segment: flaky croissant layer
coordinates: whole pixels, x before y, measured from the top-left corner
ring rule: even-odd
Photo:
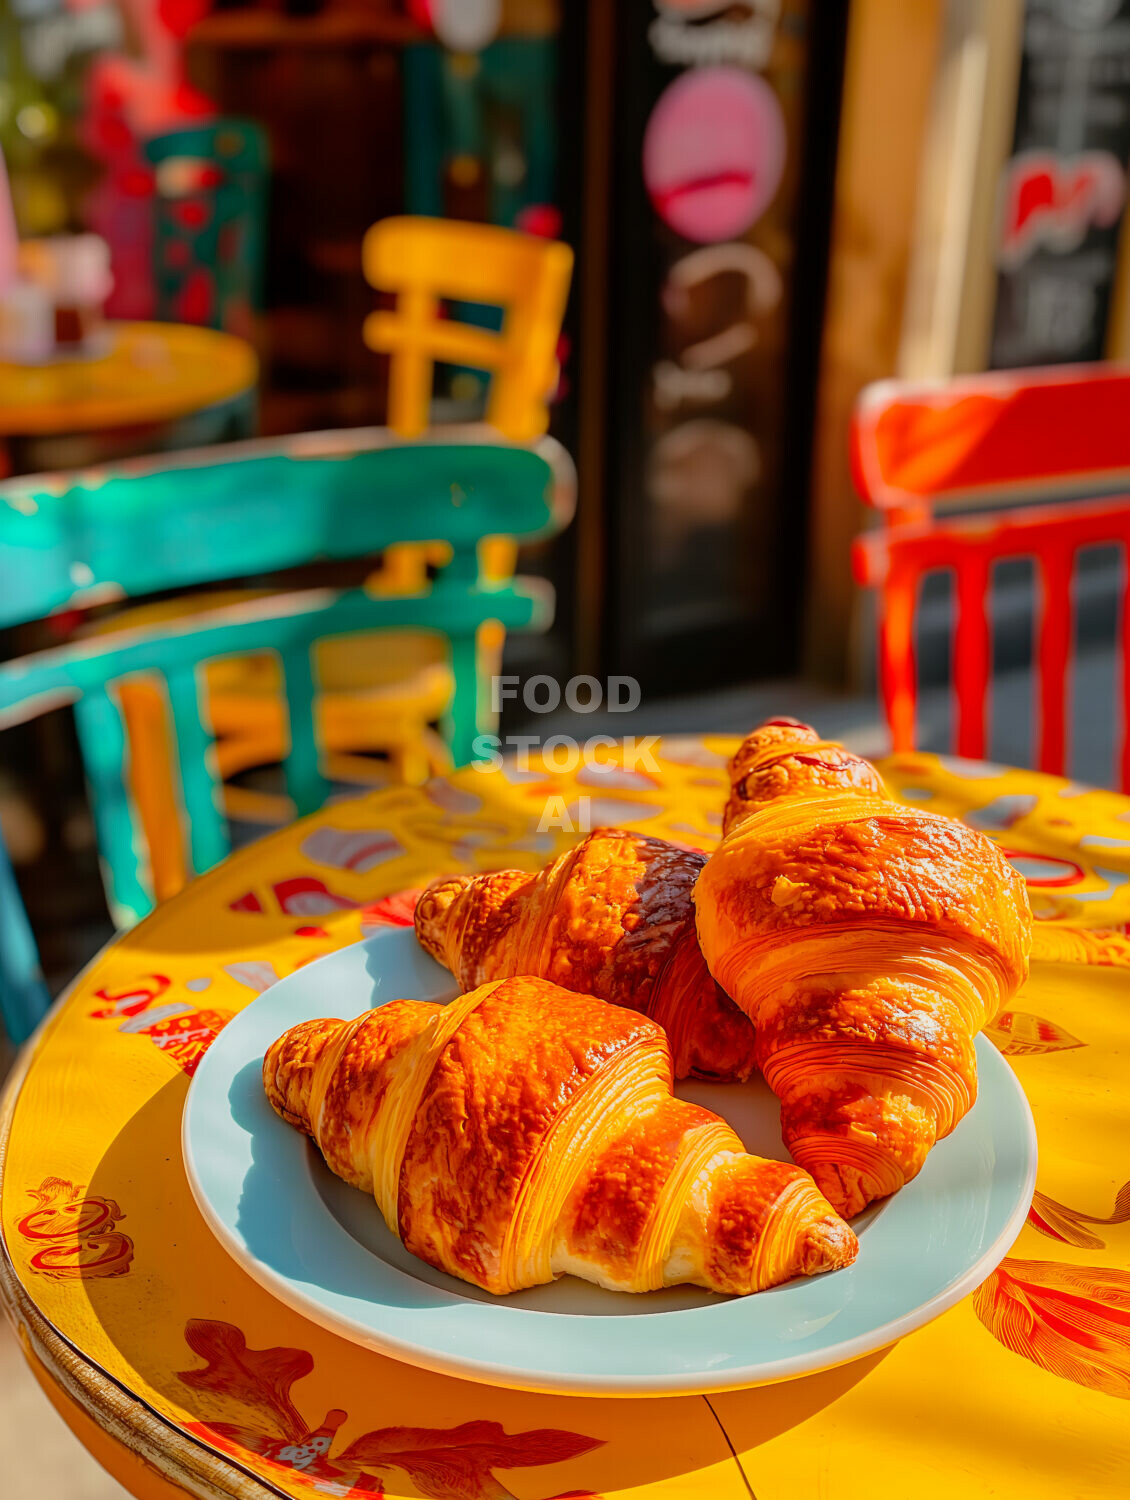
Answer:
[[[493,979],[527,974],[640,1011],[659,1023],[668,1034],[677,1078],[692,1075],[728,1081],[748,1079],[754,1068],[754,1040],[752,1024],[711,979],[697,941],[692,893],[706,856],[651,836],[607,827],[595,831],[536,875],[516,870],[444,877],[434,882],[420,896],[414,921],[419,942],[468,989]]]
[[[272,1106],[288,1122],[311,1135],[335,1174],[374,1196],[389,1228],[422,1260],[492,1292],[503,1293],[546,1282],[568,1272],[613,1289],[640,1292],[687,1281],[723,1293],[745,1293],[852,1262],[858,1243],[803,1170],[749,1155],[728,1125],[709,1111],[671,1097],[671,1057],[661,1028],[640,1015],[531,977],[487,983],[446,1005],[397,1000],[350,1021],[316,1019],[294,1027],[271,1046],[264,1060],[264,1087]]]
[[[755,1023],[757,1063],[781,1101],[784,1142],[839,1211],[849,1216],[913,1178],[936,1140],[949,1133],[976,1100],[975,1037],[1025,978],[1032,925],[1024,883],[993,843],[961,822],[889,801],[876,771],[864,760],[793,720],[776,720],[750,734],[733,759],[723,841],[702,871],[695,894],[699,939],[712,974]]]

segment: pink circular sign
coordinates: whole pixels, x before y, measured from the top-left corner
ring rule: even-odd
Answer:
[[[733,67],[704,67],[689,70],[673,81],[657,101],[646,128],[643,146],[643,177],[655,211],[668,226],[692,242],[711,243],[739,236],[759,218],[776,194],[785,164],[787,145],[785,122],[775,93],[761,77]]]

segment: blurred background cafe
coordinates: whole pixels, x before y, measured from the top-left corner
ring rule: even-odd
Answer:
[[[1130,238],[1124,228],[1130,132],[1130,6],[1114,0],[738,0],[270,0],[6,0],[0,24],[0,466],[0,635],[9,661],[142,629],[155,641],[214,610],[318,587],[411,598],[441,575],[446,538],[414,535],[412,477],[374,469],[361,525],[311,459],[370,455],[406,441],[474,442],[538,452],[552,473],[552,514],[482,548],[485,577],[537,579],[522,628],[483,623],[469,670],[481,691],[492,674],[633,679],[628,712],[571,715],[587,731],[742,730],[762,711],[806,714],[873,751],[888,742],[995,757],[1117,785],[1127,677],[1118,652],[1125,524],[1117,495],[1130,452],[1130,400],[1117,364],[1130,342]],[[292,814],[280,763],[289,689],[261,650],[207,669],[228,830],[206,850],[187,847],[161,773],[186,726],[158,687],[131,678],[110,715],[150,843],[143,875],[115,878],[120,830],[92,762],[106,739],[98,694],[8,692],[0,748],[3,838],[54,988],[118,921],[133,919],[219,851]],[[452,728],[454,654],[405,608],[403,629],[322,646],[316,696],[324,786],[419,781],[468,755],[467,723]],[[471,712],[477,730],[567,727],[565,698],[517,691]],[[241,470],[251,454],[295,470]]]
[[[1124,225],[1130,134],[1130,6],[1120,0],[623,0],[6,0],[0,20],[0,574],[0,633],[10,674],[0,713],[0,809],[5,847],[53,990],[104,940],[228,849],[342,788],[422,780],[470,756],[474,732],[571,727],[639,733],[745,729],[762,711],[808,715],[866,750],[915,745],[1062,771],[1111,787],[1125,779],[1124,475],[1130,458],[1130,235]],[[500,619],[476,599],[471,651],[430,617],[456,537],[428,529],[432,490],[459,486],[468,440],[480,451],[479,583],[511,592]],[[307,682],[254,641],[275,600],[340,600],[359,587],[393,630],[327,633]],[[214,621],[224,658],[203,669],[225,826],[200,833],[190,815],[217,787],[190,784],[201,728],[189,702]],[[305,785],[283,743],[302,708],[317,722]],[[553,495],[540,514],[516,454],[539,459]],[[173,637],[199,641],[161,680],[145,676]],[[77,672],[97,641],[106,682]],[[405,442],[432,462],[396,469]],[[64,667],[39,683],[43,651]],[[522,687],[488,693],[500,671]]]
[[[237,848],[340,795],[425,782],[477,757],[479,735],[742,733],[767,714],[799,715],[865,753],[918,748],[1060,773],[1100,787],[1130,786],[1130,613],[1126,610],[1130,471],[1130,0],[1,0],[0,37],[0,981],[11,1042],[104,943]]]
[[[764,712],[799,714],[868,751],[915,746],[1052,770],[1110,787],[1127,781],[1126,477],[1130,459],[1130,273],[1130,3],[1122,0],[181,0],[4,0],[0,20],[0,614],[0,816],[4,850],[53,993],[103,941],[239,844],[350,789],[422,781],[470,758],[479,733],[743,731]]]

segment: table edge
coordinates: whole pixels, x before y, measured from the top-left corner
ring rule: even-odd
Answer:
[[[71,1344],[42,1313],[25,1290],[15,1270],[0,1221],[0,1305],[9,1319],[26,1360],[29,1352],[64,1395],[114,1441],[155,1470],[165,1482],[175,1484],[198,1500],[274,1500],[287,1494],[193,1438],[131,1392]],[[38,1046],[56,1022],[73,985],[61,996],[44,1022],[19,1053],[0,1097],[0,1184],[2,1188],[10,1134],[18,1099]]]
[[[216,335],[241,345],[246,367],[239,381],[230,380],[217,387],[217,393],[204,403],[149,396],[139,404],[136,411],[118,417],[112,422],[69,416],[59,420],[39,408],[40,417],[28,423],[26,413],[15,412],[10,422],[0,421],[0,435],[12,438],[40,438],[101,432],[121,428],[152,426],[175,421],[232,401],[256,388],[261,374],[261,362],[257,351],[250,340],[224,330],[185,324],[165,325],[154,319],[109,320],[111,325],[128,326],[132,329],[169,326],[184,327]]]

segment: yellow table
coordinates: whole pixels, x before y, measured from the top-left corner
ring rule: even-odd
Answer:
[[[1130,1461],[1130,1205],[1130,1133],[1130,801],[1042,776],[916,755],[887,762],[888,784],[907,801],[965,816],[1003,842],[1028,876],[1041,924],[1031,982],[989,1033],[1015,1066],[1034,1108],[1042,1151],[1035,1208],[1008,1260],[972,1297],[898,1345],[840,1369],[778,1386],[705,1398],[597,1400],[519,1394],[438,1376],[368,1353],[304,1320],[247,1278],[216,1244],[193,1205],[182,1168],[178,1130],[190,1073],[222,1024],[277,979],[383,922],[409,922],[405,892],[444,870],[539,865],[569,838],[536,832],[548,795],[591,798],[592,823],[621,822],[704,847],[717,839],[730,740],[667,740],[655,775],[618,766],[564,776],[466,770],[422,788],[399,788],[335,806],[233,857],[108,948],[79,979],[27,1050],[0,1112],[2,1170],[0,1293],[41,1383],[82,1440],[138,1495],[415,1495],[463,1500],[564,1496],[873,1500],[931,1494],[1061,1500],[1125,1494]]]
[[[258,364],[251,346],[235,336],[205,328],[170,323],[116,322],[107,325],[112,340],[106,354],[96,358],[60,358],[43,365],[19,365],[0,362],[0,436],[48,436],[169,421],[224,402],[252,388],[257,380]]]

